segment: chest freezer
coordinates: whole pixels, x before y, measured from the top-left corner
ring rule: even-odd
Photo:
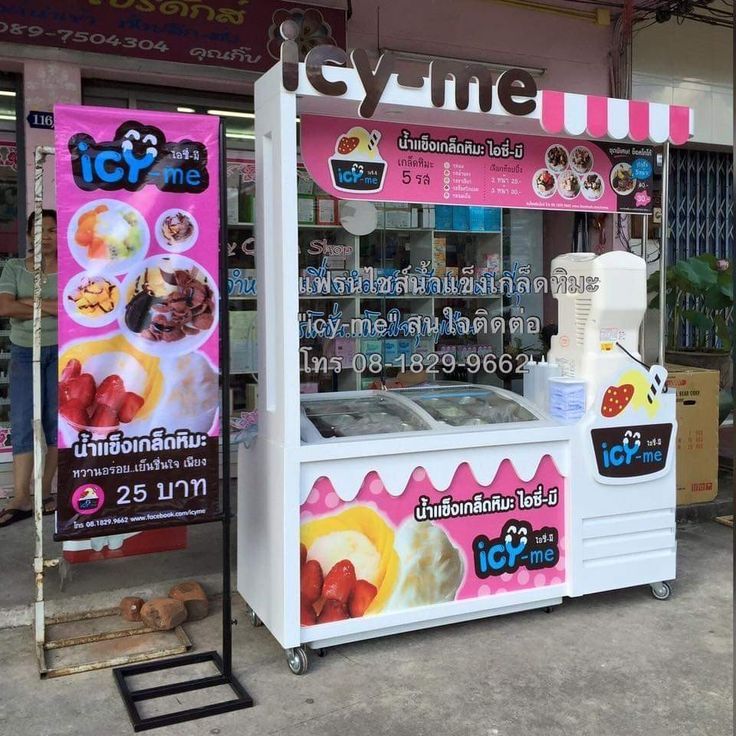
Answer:
[[[492,425],[534,422],[542,418],[532,404],[512,393],[491,387],[446,382],[424,387],[378,391],[339,392],[305,396],[301,400],[301,438],[303,443],[309,444],[378,435],[447,431],[453,428],[488,428]]]
[[[307,444],[317,443],[342,438],[356,438],[373,435],[426,431],[435,428],[431,418],[409,402],[396,396],[390,391],[366,391],[327,393],[301,397],[301,440]]]
[[[400,389],[395,392],[408,399],[431,416],[434,421],[442,425],[452,427],[481,427],[489,425],[536,421],[542,418],[532,404],[510,392],[492,387],[462,384],[439,384],[435,386]]]

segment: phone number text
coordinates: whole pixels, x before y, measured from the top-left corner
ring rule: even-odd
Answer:
[[[9,24],[0,20],[0,34],[4,34],[34,38],[47,37],[57,39],[63,44],[73,43],[97,45],[103,47],[114,47],[138,49],[145,51],[158,51],[163,54],[169,51],[169,47],[165,42],[142,38],[141,39],[127,36],[121,37],[115,34],[95,33],[84,31],[66,30],[60,29],[47,31],[43,27],[35,25],[26,25],[15,23]]]
[[[358,353],[348,357],[340,356],[327,357],[310,355],[312,348],[300,348],[300,370],[306,374],[333,373],[340,373],[345,370],[351,370],[359,373],[380,374],[387,368],[397,368],[403,372],[438,374],[450,374],[463,367],[469,374],[482,373],[494,373],[498,371],[505,373],[525,373],[529,356],[525,354],[515,355],[503,354],[499,356],[492,353],[481,354],[471,353],[461,359],[451,353],[441,353],[401,355],[390,361],[386,361],[382,355],[377,353],[368,354]]]

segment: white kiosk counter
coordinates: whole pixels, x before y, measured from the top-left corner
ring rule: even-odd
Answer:
[[[600,305],[580,300],[561,309],[557,354],[575,340],[583,352],[593,349],[596,360],[579,360],[566,353],[567,375],[587,381],[586,412],[574,421],[552,420],[546,407],[490,386],[444,383],[396,391],[358,391],[300,396],[299,377],[296,144],[297,114],[355,115],[353,105],[366,97],[359,70],[345,67],[345,53],[335,49],[319,52],[319,65],[330,59],[335,66],[278,63],[256,83],[257,228],[259,367],[258,435],[250,447],[240,446],[238,460],[238,590],[249,605],[254,623],[262,622],[285,649],[290,669],[299,675],[307,670],[308,647],[321,648],[361,639],[558,604],[563,598],[636,585],[650,585],[655,597],[666,598],[675,572],[675,396],[663,392],[664,368],[643,366],[636,351],[643,296],[637,293],[634,319],[620,318],[627,291],[602,284]],[[477,95],[460,110],[449,79],[441,104],[429,96],[429,87],[404,86],[391,74],[375,110],[376,118],[484,129],[495,115],[518,115],[527,124],[540,120],[547,130],[556,99],[538,91],[533,110],[511,112],[519,87],[489,111],[479,110]],[[333,158],[342,178],[343,158],[350,156],[351,136],[346,134]],[[626,137],[629,128],[616,118],[610,125],[615,138]],[[636,290],[639,265],[617,262],[634,273],[628,288]],[[385,159],[373,187],[384,187]],[[669,118],[682,128],[679,111]],[[580,135],[586,125],[567,132]]]

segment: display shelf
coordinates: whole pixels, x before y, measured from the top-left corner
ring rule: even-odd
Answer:
[[[396,227],[389,213],[404,210],[401,205],[386,206],[378,203],[378,224],[372,233],[362,236],[351,235],[340,223],[297,222],[300,252],[299,261],[300,278],[304,267],[317,267],[326,259],[331,259],[331,272],[349,272],[369,265],[377,269],[419,268],[423,262],[430,262],[433,269],[460,268],[469,265],[492,268],[488,265],[491,260],[500,268],[503,258],[502,222],[499,230],[445,230],[434,227]],[[384,317],[389,307],[399,308],[402,313],[424,316],[436,316],[444,305],[451,301],[468,316],[485,304],[489,312],[496,313],[501,295],[477,296],[455,296],[411,294],[392,295],[299,294],[300,309],[331,309],[330,304],[338,304],[345,320],[362,317],[366,309],[380,311]],[[302,370],[302,376],[309,375],[312,388],[321,391],[360,389],[363,376],[348,362],[339,374],[308,374]],[[257,299],[255,295],[230,296],[233,312],[254,308]],[[501,353],[502,335],[486,335],[479,340],[486,348],[491,345],[494,353]],[[248,232],[254,225],[253,221],[241,221],[228,223],[233,232]],[[412,209],[419,207],[419,226],[426,222],[427,213],[419,203],[405,203]],[[315,358],[330,356],[320,341],[313,354]],[[383,365],[384,370],[392,374],[402,366],[396,362]],[[245,257],[251,265],[253,256],[238,252],[233,260],[242,263]],[[377,338],[382,344],[381,355],[386,356],[386,342],[394,338]],[[234,411],[241,410],[242,390],[235,399]],[[240,377],[253,373],[249,371],[231,371],[231,375]],[[311,246],[316,241],[322,248],[313,253]],[[347,251],[335,253],[329,246]],[[357,337],[356,341],[373,339]],[[469,344],[466,338],[460,345]]]
[[[334,230],[345,229],[341,224],[328,224],[306,223],[299,223],[298,227],[303,230],[325,230],[330,229]]]
[[[432,228],[396,227],[380,227],[377,229],[387,232],[418,232],[422,233],[433,232],[439,232]]]
[[[444,229],[439,229],[435,228],[432,232],[443,234],[451,234],[455,233],[460,234],[485,235],[503,235],[502,230],[468,230]]]

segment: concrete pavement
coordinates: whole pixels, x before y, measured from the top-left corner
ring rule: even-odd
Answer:
[[[732,566],[733,530],[711,522],[679,526],[679,571],[672,598],[664,603],[654,599],[645,587],[568,600],[550,614],[529,612],[337,647],[324,658],[311,657],[309,674],[301,678],[290,675],[281,649],[265,628],[250,628],[241,601],[237,605],[233,655],[237,674],[256,700],[255,708],[151,732],[164,736],[216,735],[221,736],[481,736],[729,736],[733,733]],[[41,682],[38,678],[30,628],[0,630],[0,733],[9,736],[121,735],[133,733],[109,670]],[[219,646],[219,620],[216,614],[204,621],[185,626],[199,651]],[[194,695],[179,696],[173,706],[194,705]],[[137,688],[161,682],[150,678],[133,683]],[[170,709],[171,703],[159,702],[155,708]]]

